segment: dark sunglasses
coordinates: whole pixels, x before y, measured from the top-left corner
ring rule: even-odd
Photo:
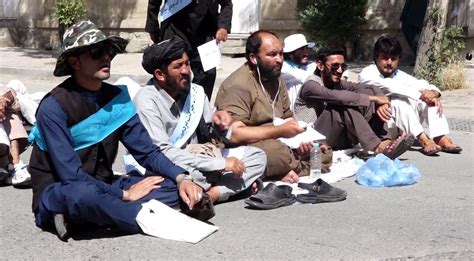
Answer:
[[[340,67],[344,72],[347,68],[347,64],[343,63],[334,63],[329,66],[329,68],[332,70],[330,71],[336,72]]]
[[[97,60],[98,59],[102,58],[104,55],[104,54],[108,54],[111,59],[113,59],[116,55],[117,53],[114,47],[103,45],[94,45],[94,46],[87,48],[80,53],[88,52],[91,57],[92,58]]]

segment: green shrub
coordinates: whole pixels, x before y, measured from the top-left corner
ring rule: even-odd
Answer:
[[[58,21],[61,26],[68,27],[77,22],[86,16],[86,8],[84,2],[81,0],[56,0],[54,11],[55,14],[58,19]]]
[[[345,48],[346,42],[354,42],[359,37],[358,28],[366,22],[365,16],[367,8],[367,0],[298,0],[297,5],[298,18],[305,31],[309,34],[311,38],[324,45]]]

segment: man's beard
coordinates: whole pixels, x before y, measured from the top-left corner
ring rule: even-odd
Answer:
[[[281,72],[281,66],[279,70],[273,70],[273,68],[269,68],[265,66],[261,63],[259,63],[257,64],[259,71],[259,72],[263,77],[268,79],[277,78],[280,76]]]
[[[335,82],[332,78],[332,72],[330,70],[326,70],[326,68],[321,71],[321,74],[324,86],[328,87],[332,87],[340,83],[340,80]]]
[[[189,94],[190,90],[191,80],[190,82],[190,77],[187,78],[187,85],[184,87],[177,87],[180,85],[179,82],[177,82],[173,80],[166,76],[165,81],[168,87],[169,86],[173,86],[176,91],[177,89],[178,93],[186,95]],[[180,77],[179,81],[183,79],[183,77]]]
[[[382,70],[381,74],[386,78],[391,76],[392,75],[394,71],[393,67],[389,66],[391,67],[387,67],[383,68],[385,70]]]

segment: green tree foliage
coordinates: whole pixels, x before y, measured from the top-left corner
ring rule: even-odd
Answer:
[[[309,33],[311,38],[323,44],[343,48],[345,47],[346,42],[354,42],[358,37],[358,28],[366,22],[365,16],[367,8],[367,0],[298,0],[297,5],[298,18],[305,31]]]
[[[86,8],[84,2],[81,0],[56,0],[56,4],[54,10],[55,14],[58,19],[59,24],[65,27],[68,27],[77,22],[86,16]]]
[[[442,17],[440,8],[435,8],[430,11],[426,20],[425,30],[429,30],[429,37],[439,33],[441,37],[434,37],[431,43],[425,51],[419,49],[419,55],[423,55],[425,59],[419,63],[415,69],[415,76],[424,79],[430,79],[430,82],[438,86],[441,90],[448,89],[455,89],[464,88],[465,76],[464,77],[463,61],[459,53],[465,46],[465,43],[462,37],[463,35],[463,28],[456,26],[451,26],[442,31],[438,32]],[[461,68],[458,70],[454,70],[451,68]]]

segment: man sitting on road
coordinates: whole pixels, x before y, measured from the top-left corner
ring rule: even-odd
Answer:
[[[142,203],[155,199],[169,206],[177,206],[180,198],[192,209],[198,201],[202,189],[187,178],[186,171],[172,163],[152,142],[145,128],[143,127],[125,88],[108,84],[103,81],[109,78],[111,61],[117,53],[123,52],[127,44],[126,40],[116,36],[108,37],[89,21],[81,21],[68,28],[64,35],[64,50],[58,58],[54,74],[56,76],[72,75],[47,94],[41,103],[37,112],[37,128],[33,129],[30,138],[35,141],[30,161],[30,171],[32,175],[33,203],[36,225],[44,229],[54,225],[60,240],[68,240],[68,225],[77,224],[114,225],[124,232],[135,233],[142,231],[135,220],[142,207]],[[117,154],[119,141],[123,144],[139,163],[154,172],[158,176],[144,177],[115,177],[111,167]]]
[[[413,141],[408,135],[403,135],[393,142],[388,136],[387,126],[384,121],[386,113],[389,107],[389,100],[379,88],[375,86],[354,83],[341,80],[342,75],[346,68],[344,50],[324,48],[317,54],[317,66],[316,75],[307,80],[302,87],[295,108],[297,116],[302,111],[309,108],[315,111],[317,119],[313,122],[316,130],[326,136],[327,144],[336,149],[345,149],[350,148],[359,143],[364,150],[365,156],[369,156],[371,151],[374,154],[383,153],[392,158],[398,157],[410,147]]]
[[[28,144],[27,137],[27,133],[23,125],[23,123],[19,115],[20,107],[19,103],[13,90],[9,88],[0,85],[0,186],[12,184],[15,187],[29,187],[31,183],[31,178],[27,169],[27,165],[22,162],[20,155],[26,148]]]
[[[290,101],[290,109],[294,112],[294,104],[300,89],[303,83],[309,76],[313,74],[316,68],[316,63],[313,62],[309,63],[309,56],[310,48],[315,47],[313,42],[308,43],[304,35],[302,34],[294,34],[284,38],[284,46],[283,50],[284,54],[284,60],[281,71],[281,75],[286,84],[288,92],[288,96]]]
[[[401,130],[415,136],[418,140],[422,147],[422,152],[426,155],[432,155],[442,150],[449,153],[458,153],[462,151],[461,147],[453,143],[447,135],[449,133],[449,129],[447,121],[443,114],[443,108],[440,100],[441,92],[437,87],[424,80],[419,80],[412,76],[398,69],[399,61],[402,51],[401,45],[397,39],[389,35],[382,35],[376,42],[374,46],[374,58],[375,64],[370,65],[363,69],[359,75],[359,80],[364,83],[378,85],[386,94],[390,94],[391,102],[391,110],[387,112],[387,119],[392,119],[395,125]],[[424,122],[428,127],[429,137],[422,126]],[[437,108],[434,110],[429,108]]]
[[[282,44],[277,36],[272,32],[261,30],[251,34],[247,40],[246,47],[246,58],[247,62],[229,76],[221,85],[216,98],[216,105],[218,109],[228,111],[234,119],[231,128],[232,134],[229,142],[238,145],[250,145],[263,149],[267,155],[267,165],[264,176],[268,178],[278,179],[285,182],[292,183],[298,182],[300,176],[309,175],[309,168],[308,155],[311,148],[311,143],[301,143],[299,150],[294,151],[278,139],[283,137],[292,138],[305,130],[293,119],[285,83],[280,77],[283,60]],[[345,196],[345,192],[338,189],[336,194],[328,195],[333,201],[342,199],[341,194]],[[285,122],[281,125],[277,124],[282,118]]]
[[[225,111],[218,111],[213,114],[213,110],[201,86],[191,82],[191,70],[186,43],[178,37],[174,37],[149,47],[144,52],[142,64],[147,72],[153,75],[145,87],[140,90],[134,99],[138,114],[155,144],[159,146],[163,153],[176,164],[189,171],[195,182],[205,189],[212,200],[221,202],[226,200],[231,196],[247,189],[262,175],[266,165],[266,155],[262,150],[249,146],[221,150],[215,144],[224,145],[215,141],[220,137],[214,134],[228,130],[233,118]],[[198,150],[203,154],[194,154],[190,152]]]

